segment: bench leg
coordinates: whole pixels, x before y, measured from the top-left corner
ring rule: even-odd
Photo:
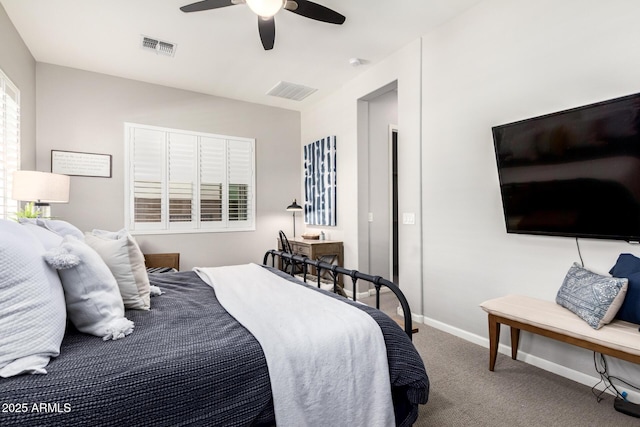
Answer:
[[[517,360],[517,356],[518,348],[519,343],[520,329],[519,329],[512,326],[510,327],[511,337],[511,348],[512,358],[513,360]]]
[[[490,361],[489,367],[490,371],[494,371],[498,350],[499,339],[500,335],[500,324],[495,316],[491,314],[488,315],[489,328],[490,350]]]

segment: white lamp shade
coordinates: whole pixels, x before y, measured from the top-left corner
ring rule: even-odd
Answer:
[[[12,199],[22,201],[32,201],[44,203],[68,203],[69,199],[70,177],[66,175],[35,171],[15,171],[13,175]]]
[[[286,0],[246,0],[246,3],[253,12],[259,16],[264,18],[268,18],[272,17],[283,8],[286,3]]]

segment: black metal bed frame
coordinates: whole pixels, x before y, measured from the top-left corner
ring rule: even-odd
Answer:
[[[319,260],[313,260],[305,256],[296,255],[286,252],[275,250],[270,250],[265,253],[263,260],[263,265],[268,265],[268,259],[271,255],[271,267],[275,267],[275,258],[278,257],[289,262],[292,266],[290,275],[295,276],[296,266],[302,266],[303,281],[307,283],[308,266],[315,267],[316,271],[317,283],[319,289],[321,286],[322,270],[329,272],[333,280],[333,291],[337,293],[338,287],[338,274],[345,276],[349,276],[353,285],[353,301],[356,301],[356,284],[359,279],[373,284],[376,290],[376,308],[379,309],[380,301],[380,290],[382,286],[385,286],[393,292],[399,301],[403,311],[404,319],[404,329],[409,338],[412,339],[412,327],[411,312],[406,298],[398,286],[391,282],[379,276],[373,276],[362,273],[356,270],[350,270],[334,264],[330,264]]]

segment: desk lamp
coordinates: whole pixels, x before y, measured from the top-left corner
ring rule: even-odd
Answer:
[[[293,216],[293,236],[295,239],[295,216],[296,212],[302,211],[302,207],[298,205],[296,199],[294,199],[293,203],[286,208],[287,211],[291,211]]]

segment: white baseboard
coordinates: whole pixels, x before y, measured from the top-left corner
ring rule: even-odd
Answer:
[[[392,291],[388,288],[383,286],[380,290],[380,294],[391,292]],[[373,288],[368,291],[369,296],[375,296],[376,294],[376,292],[375,288]]]
[[[419,315],[412,313],[412,321],[419,323],[424,323],[424,317],[423,315]]]
[[[367,298],[376,295],[375,287],[374,289],[369,289],[362,292],[357,292],[356,299],[358,300],[362,298]],[[347,296],[351,299],[353,298],[353,291],[343,287],[343,290]],[[392,291],[390,289],[383,286],[380,291],[380,294],[386,293]],[[314,280],[310,281],[308,276],[307,283],[314,284],[318,283]],[[329,283],[331,282],[326,282]]]
[[[370,297],[370,294],[368,290],[364,292],[359,292],[356,294],[356,298],[357,300]],[[353,291],[343,288],[343,289],[345,293],[349,299],[353,299]]]
[[[572,369],[527,353],[522,351],[518,351],[518,360],[552,373],[577,382],[586,386],[592,387],[600,381],[600,378],[581,372]],[[444,323],[423,316],[423,323],[430,326],[473,343],[489,349],[489,342],[488,338],[474,334],[468,332]],[[618,386],[619,389],[624,389],[628,394],[629,400],[635,403],[640,403],[640,392],[627,388]],[[504,344],[499,344],[499,353],[507,355],[511,358],[511,347]],[[596,390],[603,390],[604,386],[600,383]],[[489,362],[489,355],[487,351],[487,370]],[[606,390],[607,393],[614,395],[614,391]]]
[[[412,322],[417,323],[425,323],[423,315],[419,315],[412,312],[411,315]],[[404,318],[404,311],[403,311],[401,306],[399,304],[396,311],[397,315],[403,318]]]

